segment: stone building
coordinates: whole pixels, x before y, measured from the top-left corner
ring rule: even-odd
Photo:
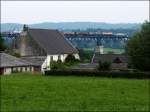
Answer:
[[[91,63],[96,64],[97,65],[99,61],[104,62],[110,62],[111,64],[112,69],[127,69],[128,67],[128,60],[129,62],[128,56],[121,54],[105,54],[95,53],[92,59]]]
[[[4,53],[0,53],[0,75],[4,74],[4,75],[13,73],[14,72],[33,72],[34,70],[34,66],[30,63],[26,61],[19,58],[17,58],[8,54]]]
[[[15,41],[15,47],[13,48],[13,52],[20,54],[21,57],[27,60],[28,60],[34,64],[37,63],[38,60],[40,60],[39,69],[40,67],[42,71],[46,69],[49,69],[50,63],[53,59],[53,61],[57,61],[59,58],[63,63],[68,55],[73,55],[76,59],[80,59],[78,53],[77,49],[68,41],[67,41],[62,33],[57,30],[45,29],[31,29],[25,26],[23,31],[20,35]],[[34,62],[32,61],[35,60]],[[37,62],[36,60],[37,58]]]

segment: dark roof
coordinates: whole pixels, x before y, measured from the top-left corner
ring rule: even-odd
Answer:
[[[78,51],[65,39],[64,35],[57,30],[41,29],[28,29],[28,32],[29,34],[40,46],[41,47],[45,50],[47,54],[63,54],[67,53],[68,54],[73,53],[77,53]]]
[[[31,63],[35,66],[41,66],[45,60],[46,58],[46,56],[35,56],[31,57],[21,57],[21,59],[25,60]]]
[[[102,61],[102,62],[106,61],[111,62],[113,63],[115,59],[116,61],[116,58],[119,58],[122,63],[127,63],[128,61],[128,56],[120,54],[103,54],[95,53],[92,61],[94,63],[98,63],[98,61]]]
[[[4,53],[0,53],[0,68],[7,67],[13,67],[26,66],[31,66],[32,64],[26,61],[19,58],[17,58],[8,54]]]

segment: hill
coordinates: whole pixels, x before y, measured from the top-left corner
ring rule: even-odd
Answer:
[[[105,30],[114,29],[140,29],[141,25],[140,23],[120,23],[114,24],[110,23],[96,22],[62,22],[56,23],[48,22],[44,22],[46,23],[30,24],[29,23],[29,27],[34,28],[50,29],[68,30],[74,30],[81,29],[79,30],[94,29],[107,29]],[[2,23],[1,26],[1,30],[2,32],[6,31],[10,31],[14,30],[14,27],[16,30],[21,29],[22,29],[23,25],[24,24],[14,23]]]

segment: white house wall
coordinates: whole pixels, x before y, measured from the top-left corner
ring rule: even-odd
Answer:
[[[4,68],[4,75],[8,75],[12,73],[12,72],[11,68]]]
[[[76,59],[80,60],[79,54],[77,53],[75,54],[73,54],[75,58]]]
[[[68,55],[62,55],[64,54],[60,55],[47,55],[47,56],[41,67],[41,71],[43,72],[46,68],[46,70],[50,70],[50,65],[51,57],[53,57],[53,61],[57,61],[58,60],[58,56],[60,56],[61,61],[64,62],[64,61],[67,56]]]
[[[34,68],[32,67],[13,67],[11,68],[7,67],[9,68],[4,68],[3,74],[6,75],[8,75],[15,71],[20,72],[33,72],[34,70]]]
[[[46,70],[50,70],[50,66],[51,56],[53,56],[53,61],[58,61],[58,57],[60,56],[61,61],[64,62],[65,62],[66,57],[67,59],[68,54],[61,54],[57,55],[47,55],[47,56],[41,67],[41,71],[44,72],[45,68]],[[76,54],[72,54],[74,55],[76,59],[80,59],[79,54],[78,53],[74,53]]]

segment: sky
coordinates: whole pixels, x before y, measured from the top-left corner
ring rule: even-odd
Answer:
[[[1,1],[1,23],[13,23],[32,24],[46,22],[97,22],[120,23],[143,23],[145,20],[149,20],[149,1]]]

